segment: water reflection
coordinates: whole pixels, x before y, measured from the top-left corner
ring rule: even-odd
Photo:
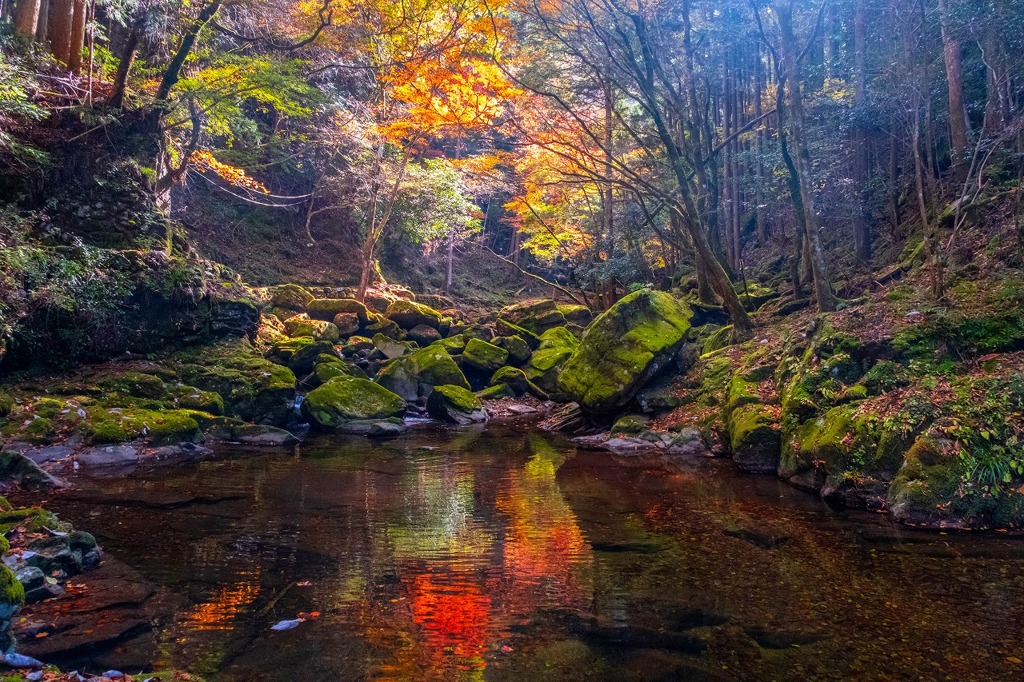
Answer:
[[[141,660],[193,670],[215,681],[356,680],[943,679],[1019,679],[1014,659],[1024,658],[1024,544],[1012,538],[911,535],[871,519],[852,522],[769,477],[743,477],[707,460],[665,465],[576,452],[560,440],[493,428],[422,433],[381,445],[359,439],[327,440],[308,445],[300,456],[262,455],[222,460],[122,481],[96,481],[86,503],[65,500],[53,506],[80,525],[95,530],[110,553],[124,559],[173,596],[158,630],[131,643],[73,660],[75,665],[106,669]],[[272,623],[316,611],[321,615],[285,632],[271,632]],[[127,501],[139,506],[91,516],[97,504]]]

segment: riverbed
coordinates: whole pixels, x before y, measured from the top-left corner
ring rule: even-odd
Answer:
[[[622,456],[576,450],[568,440],[510,424],[476,429],[417,428],[399,439],[378,443],[355,437],[323,437],[304,443],[296,453],[226,451],[207,461],[131,473],[128,477],[75,478],[75,490],[47,501],[48,508],[96,535],[111,560],[125,565],[154,589],[153,628],[96,648],[64,654],[59,663],[93,671],[170,667],[192,671],[214,682],[325,680],[1024,680],[1024,538],[1004,533],[945,534],[899,527],[883,515],[843,512],[768,476],[739,475],[726,460]]]

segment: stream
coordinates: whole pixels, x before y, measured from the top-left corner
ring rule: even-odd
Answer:
[[[152,585],[146,613],[158,626],[109,644],[63,652],[56,662],[88,671],[173,667],[203,675],[211,682],[326,680],[1024,680],[1024,538],[1004,533],[945,534],[898,527],[882,515],[838,511],[772,477],[739,474],[723,460],[627,457],[577,450],[564,438],[509,424],[475,429],[417,428],[399,439],[378,443],[355,437],[323,437],[304,443],[299,453],[231,452],[210,460],[112,478],[77,478],[75,490],[48,500],[46,506],[97,537],[109,558]],[[274,631],[275,622],[304,618],[292,629]]]

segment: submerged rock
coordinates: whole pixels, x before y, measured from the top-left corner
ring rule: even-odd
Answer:
[[[690,328],[692,312],[688,306],[664,292],[641,290],[625,297],[604,313],[588,328],[579,346],[563,367],[558,380],[559,388],[586,411],[596,413],[608,413],[628,403],[644,385],[662,371],[678,350]]]

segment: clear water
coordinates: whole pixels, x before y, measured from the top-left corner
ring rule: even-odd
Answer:
[[[144,659],[198,673],[214,681],[377,680],[1021,680],[1024,672],[1024,540],[1007,534],[948,535],[900,529],[878,515],[847,516],[767,476],[740,476],[725,462],[648,460],[578,452],[563,439],[506,426],[477,430],[420,430],[387,444],[333,437],[304,445],[300,454],[243,453],[187,466],[149,471],[126,479],[83,481],[80,490],[49,505],[99,538],[106,550],[178,599],[155,630],[127,643],[85,654],[70,662],[90,668],[129,667]],[[321,614],[286,632],[271,631],[273,623],[315,611]]]

